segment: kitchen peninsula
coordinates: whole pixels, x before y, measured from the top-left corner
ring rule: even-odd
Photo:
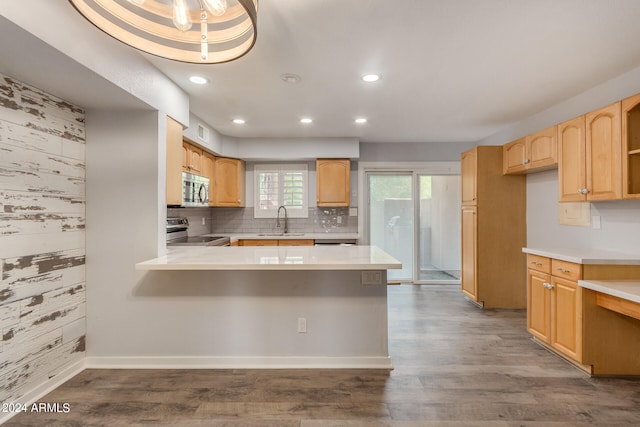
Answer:
[[[189,312],[178,320],[189,333],[170,339],[184,341],[183,345],[171,345],[180,353],[168,358],[140,360],[144,365],[220,368],[293,368],[367,368],[392,369],[388,351],[386,269],[401,269],[401,263],[376,246],[238,246],[234,247],[171,247],[166,255],[136,264],[136,270],[144,271],[135,294],[145,297],[180,299],[182,303],[191,304]]]

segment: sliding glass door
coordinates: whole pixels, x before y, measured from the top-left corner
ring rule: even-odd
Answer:
[[[414,245],[414,227],[413,178],[412,174],[376,173],[368,173],[367,177],[368,193],[368,210],[369,244],[379,247],[403,263],[403,270],[388,270],[388,281],[408,281],[412,279],[413,273]]]
[[[365,172],[367,210],[366,215],[366,231],[368,238],[368,243],[379,247],[403,263],[402,270],[388,270],[388,281],[394,281],[420,283],[458,283],[460,278],[460,177],[456,175],[432,175],[409,171],[405,172]]]
[[[419,213],[418,228],[418,256],[417,269],[414,281],[419,282],[456,282],[460,280],[460,264],[461,260],[460,245],[460,177],[453,175],[444,176],[418,175]]]

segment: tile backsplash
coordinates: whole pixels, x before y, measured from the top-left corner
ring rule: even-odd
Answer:
[[[277,231],[275,218],[254,218],[254,208],[168,208],[167,217],[187,217],[190,223],[189,234],[194,235],[213,233],[227,234],[234,233],[268,233]],[[288,218],[288,227],[290,232],[323,233],[358,233],[358,218],[354,216],[349,216],[349,208],[323,208],[311,207],[308,218]],[[205,218],[205,225],[202,224],[202,218]]]

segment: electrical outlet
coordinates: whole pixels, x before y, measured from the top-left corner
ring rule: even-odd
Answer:
[[[297,332],[300,333],[307,333],[307,323],[306,318],[298,318],[297,323]]]
[[[382,285],[382,271],[361,271],[361,285]]]
[[[202,225],[206,225],[206,218],[204,217],[202,217]]]
[[[337,217],[337,224],[342,224],[342,217],[343,216],[339,215]]]

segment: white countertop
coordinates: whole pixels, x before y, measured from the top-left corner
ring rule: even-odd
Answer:
[[[523,248],[523,252],[528,254],[537,255],[580,264],[602,264],[625,265],[640,265],[640,254],[633,254],[604,250],[585,248],[587,249],[575,248],[528,248]]]
[[[638,303],[640,303],[640,281],[636,280],[579,280],[578,282],[579,286],[599,292]]]
[[[142,270],[374,270],[401,269],[403,264],[376,246],[245,246],[217,247],[198,246],[194,247],[171,247],[167,255],[135,264],[137,269]]]
[[[293,232],[283,235],[278,235],[270,233],[215,233],[204,235],[207,236],[212,236],[229,235],[232,242],[243,239],[277,240],[296,240],[300,239],[327,240],[355,240],[359,239],[358,233],[343,233],[309,232],[300,233]]]

